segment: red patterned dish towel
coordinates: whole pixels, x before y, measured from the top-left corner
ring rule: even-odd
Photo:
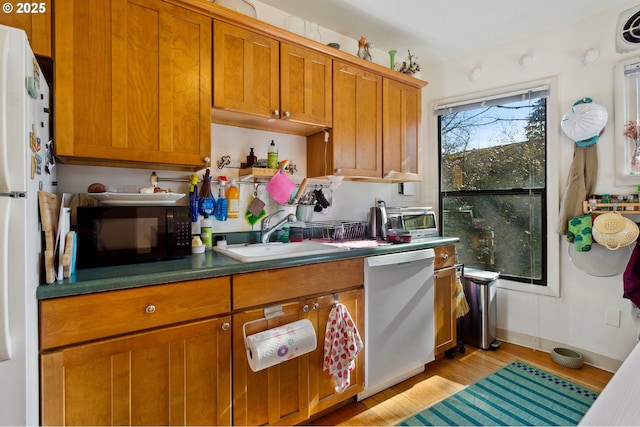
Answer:
[[[334,384],[336,392],[341,393],[350,386],[350,373],[355,367],[355,359],[363,347],[363,343],[356,327],[345,305],[337,302],[332,309],[329,316],[325,333],[324,350],[324,359],[323,370],[329,369],[330,373],[334,378]]]

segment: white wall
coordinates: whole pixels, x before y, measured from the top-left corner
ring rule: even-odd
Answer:
[[[429,154],[437,152],[437,135],[433,116],[428,108],[434,101],[448,98],[470,96],[476,93],[553,77],[557,78],[557,109],[560,117],[580,98],[589,97],[609,111],[609,122],[598,143],[599,170],[596,193],[633,194],[636,189],[614,187],[614,65],[639,53],[622,55],[615,53],[614,35],[619,12],[636,5],[636,1],[630,1],[627,5],[574,24],[524,40],[515,37],[500,47],[453,60],[423,69],[423,77],[431,83],[423,91],[425,128],[424,166],[424,198],[433,199],[437,193],[436,158]],[[630,301],[622,298],[622,276],[597,277],[586,274],[577,268],[568,257],[568,244],[564,236],[558,236],[551,232],[551,238],[559,240],[559,259],[550,259],[549,263],[559,263],[559,276],[560,290],[560,297],[542,296],[527,292],[498,289],[498,328],[511,338],[529,346],[536,348],[560,344],[604,356],[604,360],[592,360],[598,365],[611,367],[606,358],[623,360],[635,344],[639,322],[632,314]],[[561,194],[565,185],[574,150],[574,143],[557,127],[549,129],[550,141],[556,141],[557,146],[549,148],[558,153],[559,161],[556,182],[550,182]],[[583,65],[582,55],[591,47],[600,51],[600,58],[592,65]],[[604,324],[607,312],[614,317],[620,312],[620,328]],[[480,78],[472,83],[468,74],[475,67],[480,67],[482,71]],[[533,58],[528,66],[522,67],[518,61],[525,53]],[[555,230],[558,216],[550,218],[549,227]]]
[[[333,207],[325,216],[315,215],[314,220],[333,219],[364,220],[376,196],[384,199],[388,205],[436,205],[438,198],[437,155],[437,136],[429,105],[436,100],[466,95],[555,76],[558,82],[558,110],[561,116],[578,99],[587,96],[609,109],[610,121],[598,144],[599,168],[597,193],[632,193],[632,188],[615,188],[613,174],[613,104],[613,65],[635,54],[619,55],[614,52],[615,25],[619,12],[636,4],[631,1],[627,5],[574,25],[570,25],[526,40],[515,40],[501,47],[423,69],[421,77],[430,82],[423,92],[423,161],[424,181],[418,197],[399,196],[396,185],[344,182],[333,194]],[[622,298],[622,275],[601,278],[588,275],[574,266],[567,254],[568,245],[563,237],[555,236],[560,244],[559,258],[549,260],[559,264],[560,297],[541,296],[531,293],[499,289],[499,328],[515,341],[534,347],[544,347],[558,343],[585,351],[589,355],[594,355],[594,363],[610,368],[607,358],[617,362],[624,359],[636,341],[638,322],[631,314],[630,302]],[[268,145],[273,138],[279,146],[281,159],[286,158],[296,164],[299,172],[291,178],[298,183],[304,177],[306,150],[304,138],[212,124],[212,158],[214,163],[223,155],[231,155],[234,161],[244,161],[250,147],[254,147],[258,158],[265,158]],[[146,170],[59,165],[59,191],[83,193],[91,182],[102,182],[113,187],[148,186],[150,171]],[[554,132],[560,161],[555,184],[559,192],[564,186],[573,153],[573,143],[557,128],[548,130]],[[282,27],[285,14],[256,2],[259,18]],[[322,42],[339,42],[345,52],[356,51],[356,42],[321,28]],[[237,231],[251,229],[243,218],[213,225],[216,231]],[[598,48],[601,56],[593,65],[585,66],[581,61],[583,53],[590,48]],[[244,184],[241,189],[241,214],[245,209],[254,187]],[[604,319],[607,311],[621,314],[620,327],[607,326]],[[175,191],[188,192],[187,183],[161,182],[161,186],[171,186]],[[470,82],[468,76],[471,68],[482,66],[482,75],[476,82]],[[157,170],[158,176],[186,178],[188,173]],[[374,61],[384,65],[388,59],[386,53],[374,51]],[[518,60],[526,53],[533,57],[528,67],[521,67]],[[212,175],[233,175],[238,171],[226,168],[222,174],[213,167]],[[271,200],[266,208],[270,214],[280,208]],[[262,199],[269,200],[262,186],[258,193]]]

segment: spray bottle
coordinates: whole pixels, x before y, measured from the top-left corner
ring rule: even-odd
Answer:
[[[226,221],[228,217],[228,205],[225,193],[226,176],[219,176],[219,186],[218,199],[215,206],[214,217],[219,221]]]

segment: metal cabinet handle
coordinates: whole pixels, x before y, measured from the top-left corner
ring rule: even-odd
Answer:
[[[307,312],[309,311],[309,306],[310,305],[306,304],[302,307],[302,311],[306,313]]]
[[[317,302],[313,304],[313,309],[316,310],[319,308],[319,302],[318,304]]]
[[[221,327],[223,331],[226,331],[230,329],[230,323],[228,322],[224,322],[226,323],[223,323]]]
[[[145,308],[145,312],[148,314],[152,314],[155,313],[156,309],[155,305],[151,304]]]
[[[276,109],[273,111],[273,115],[275,116],[279,116],[280,113],[278,109]]]
[[[289,111],[285,111],[284,113],[284,117],[289,118],[291,114]]]
[[[449,255],[445,253],[446,254],[442,254],[442,258],[445,260],[447,260],[449,257]]]

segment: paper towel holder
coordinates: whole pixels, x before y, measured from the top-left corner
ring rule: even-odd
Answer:
[[[261,322],[272,318],[279,317],[285,315],[282,309],[282,305],[274,305],[276,306],[264,307],[264,317],[259,319],[248,321],[244,323],[242,328],[243,332],[243,341],[247,350],[249,350],[247,343],[246,325]]]

